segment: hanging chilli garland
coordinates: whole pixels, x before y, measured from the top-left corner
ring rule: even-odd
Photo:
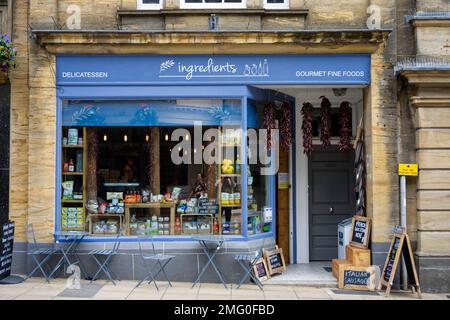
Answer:
[[[331,144],[330,140],[331,136],[331,104],[329,100],[329,99],[324,96],[319,97],[322,99],[321,106],[321,114],[320,119],[321,123],[320,128],[320,140],[322,144],[322,149],[324,149],[330,146]]]
[[[273,103],[269,101],[264,107],[264,127],[266,128],[267,132],[267,150],[270,150],[272,145],[272,139],[273,139],[272,135],[272,131],[275,127],[275,117],[274,113],[275,107]]]
[[[351,112],[351,106],[350,102],[345,101],[341,103],[339,110],[340,137],[339,146],[339,150],[345,152],[349,151],[351,147],[351,137],[352,131],[350,122]]]
[[[301,111],[303,118],[302,124],[304,153],[309,156],[312,153],[313,149],[312,139],[313,137],[313,124],[312,126],[313,120],[312,114],[313,112],[313,106],[311,103],[307,102],[305,103],[304,103],[302,108]]]
[[[291,113],[290,105],[286,102],[283,102],[282,107],[281,130],[280,128],[281,134],[281,144],[282,148],[286,151],[288,151],[291,145]]]

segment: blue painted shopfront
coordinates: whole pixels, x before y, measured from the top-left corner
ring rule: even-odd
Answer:
[[[370,84],[370,56],[362,54],[346,55],[146,55],[62,55],[57,57],[56,65],[57,105],[57,137],[61,136],[62,126],[160,126],[191,125],[195,119],[210,125],[240,125],[244,137],[247,129],[255,126],[255,110],[253,101],[266,102],[280,96],[277,92],[254,87],[258,85],[300,85],[309,86],[332,85],[340,86],[365,85]],[[176,99],[232,99],[241,102],[236,105],[230,104],[218,109],[213,107],[197,110],[170,102]],[[229,237],[236,241],[248,240],[275,236],[276,225],[276,211],[275,209],[271,232],[254,235],[247,235],[247,227],[242,227],[242,235]],[[56,187],[56,230],[60,229],[61,179],[57,173]],[[247,221],[247,183],[242,183],[242,221]],[[275,174],[270,179],[269,197],[271,206],[276,209]],[[181,236],[157,236],[160,241],[188,241],[191,237]],[[56,139],[57,168],[61,168],[61,139]],[[242,158],[242,176],[247,177],[246,157]],[[85,241],[109,241],[104,237],[87,237]],[[283,99],[289,102],[294,109],[294,102],[292,98],[283,95]],[[247,146],[244,142],[241,147],[241,154],[247,155]],[[135,237],[125,237],[124,241],[135,241]],[[85,111],[89,117],[76,117]],[[295,149],[291,159],[295,164]],[[68,106],[67,100],[76,101]],[[293,209],[295,213],[296,203],[294,198]],[[119,100],[127,102],[118,104]]]

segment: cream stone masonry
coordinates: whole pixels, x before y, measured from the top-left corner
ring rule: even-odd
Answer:
[[[369,214],[374,218],[373,242],[389,242],[390,229],[398,220],[398,185],[395,173],[397,158],[397,123],[395,87],[391,62],[396,50],[388,46],[396,39],[388,37],[389,31],[370,31],[366,29],[367,6],[371,4],[379,5],[382,10],[382,27],[392,27],[395,22],[395,0],[364,1],[328,1],[323,0],[307,1],[291,0],[290,10],[300,10],[298,16],[287,13],[265,13],[263,20],[257,20],[251,10],[262,9],[262,1],[248,1],[248,16],[244,13],[223,15],[219,20],[220,28],[236,25],[238,29],[289,29],[293,31],[262,31],[206,32],[207,18],[198,19],[198,15],[192,12],[176,15],[173,10],[177,9],[178,1],[165,1],[165,8],[168,12],[164,22],[159,16],[152,23],[142,11],[143,18],[135,23],[133,28],[172,29],[164,31],[129,31],[117,30],[122,10],[136,10],[136,2],[127,0],[93,1],[81,0],[41,1],[31,0],[27,18],[36,40],[30,39],[29,71],[29,101],[26,108],[26,140],[20,145],[13,147],[12,163],[23,164],[26,183],[20,183],[16,175],[12,180],[12,190],[25,187],[25,191],[11,197],[20,197],[23,201],[12,201],[12,212],[21,212],[18,208],[23,208],[24,221],[45,221],[38,229],[39,240],[50,241],[49,231],[53,228],[55,195],[55,110],[54,55],[67,53],[104,54],[169,53],[197,54],[234,53],[298,54],[307,53],[372,53],[372,85],[366,92],[366,126],[368,161],[368,172],[367,201]],[[66,9],[74,3],[81,8],[81,30],[66,31],[65,23],[70,14]],[[12,124],[14,131],[19,123],[15,117]],[[194,33],[180,30],[180,29],[197,29]],[[63,28],[60,32],[51,17]],[[23,154],[18,150],[26,150]]]
[[[28,172],[29,122],[29,40],[28,34],[29,6],[27,1],[13,1],[13,40],[17,51],[16,62],[16,67],[11,74],[10,78],[11,84],[11,128],[10,161],[11,165],[10,172],[10,219],[15,221],[16,225],[15,235],[16,241],[26,241],[25,236],[25,226],[28,222]]]
[[[416,127],[416,153],[420,171],[418,181],[417,199],[418,221],[418,248],[416,254],[426,257],[435,256],[450,256],[450,162],[450,71],[404,70],[401,75],[409,83],[409,103],[416,110],[414,123]]]

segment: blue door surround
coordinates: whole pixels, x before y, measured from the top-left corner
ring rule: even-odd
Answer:
[[[255,88],[250,85],[309,85],[313,86],[328,85],[350,86],[370,84],[370,55],[362,54],[349,54],[347,55],[184,55],[66,55],[57,56],[56,66],[57,102],[57,138],[61,135],[63,101],[68,99],[85,100],[116,100],[167,99],[199,99],[204,98],[215,99],[240,99],[242,110],[242,127],[247,128],[247,100],[268,101],[276,96],[273,91]],[[58,231],[60,227],[59,213],[61,206],[60,201],[61,197],[60,176],[56,174],[56,220],[55,227]],[[242,236],[232,236],[232,241],[243,241],[275,236],[275,222],[272,227],[273,232],[249,236],[244,231]],[[160,241],[189,241],[191,237],[175,236],[159,236]],[[56,139],[57,168],[61,167],[60,151],[62,139]],[[113,240],[102,237],[88,237],[86,241],[101,242]],[[272,205],[276,209],[275,197],[275,188],[270,194]],[[247,220],[247,212],[243,209],[243,221]],[[123,241],[135,241],[135,237],[128,237]],[[294,238],[294,262],[296,253],[296,239]],[[288,97],[290,103],[295,110],[293,99]],[[293,164],[296,160],[294,149],[292,157]],[[295,178],[292,187],[295,195]],[[270,183],[275,185],[275,175]],[[293,206],[295,212],[296,202],[294,197]],[[294,213],[294,237],[296,225]]]

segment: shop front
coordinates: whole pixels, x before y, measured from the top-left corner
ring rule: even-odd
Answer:
[[[220,234],[228,237],[227,246],[218,259],[232,267],[234,254],[259,246],[263,241],[268,245],[277,243],[284,248],[287,262],[294,263],[333,259],[336,249],[336,227],[339,220],[355,213],[351,183],[353,171],[346,167],[354,157],[351,152],[339,152],[333,144],[339,132],[339,117],[331,114],[334,124],[329,150],[316,149],[309,161],[304,152],[300,105],[310,102],[318,108],[320,96],[329,96],[334,113],[341,102],[350,97],[355,106],[350,116],[352,135],[362,115],[363,89],[370,84],[371,59],[369,54],[303,55],[60,55],[56,56],[56,185],[54,227],[55,231],[78,230],[89,232],[80,249],[84,250],[111,245],[118,233],[124,233],[122,251],[113,264],[120,277],[126,279],[138,278],[141,271],[136,253],[138,236],[151,234],[159,249],[178,254],[173,269],[176,279],[190,281],[197,271],[198,259],[203,259],[192,236],[198,234]],[[334,174],[336,183],[320,179],[321,173]],[[238,276],[239,268],[225,268],[230,278]],[[305,190],[309,183],[319,195],[311,198]],[[314,128],[314,145],[319,135],[317,121]],[[342,90],[349,94],[342,98]]]

